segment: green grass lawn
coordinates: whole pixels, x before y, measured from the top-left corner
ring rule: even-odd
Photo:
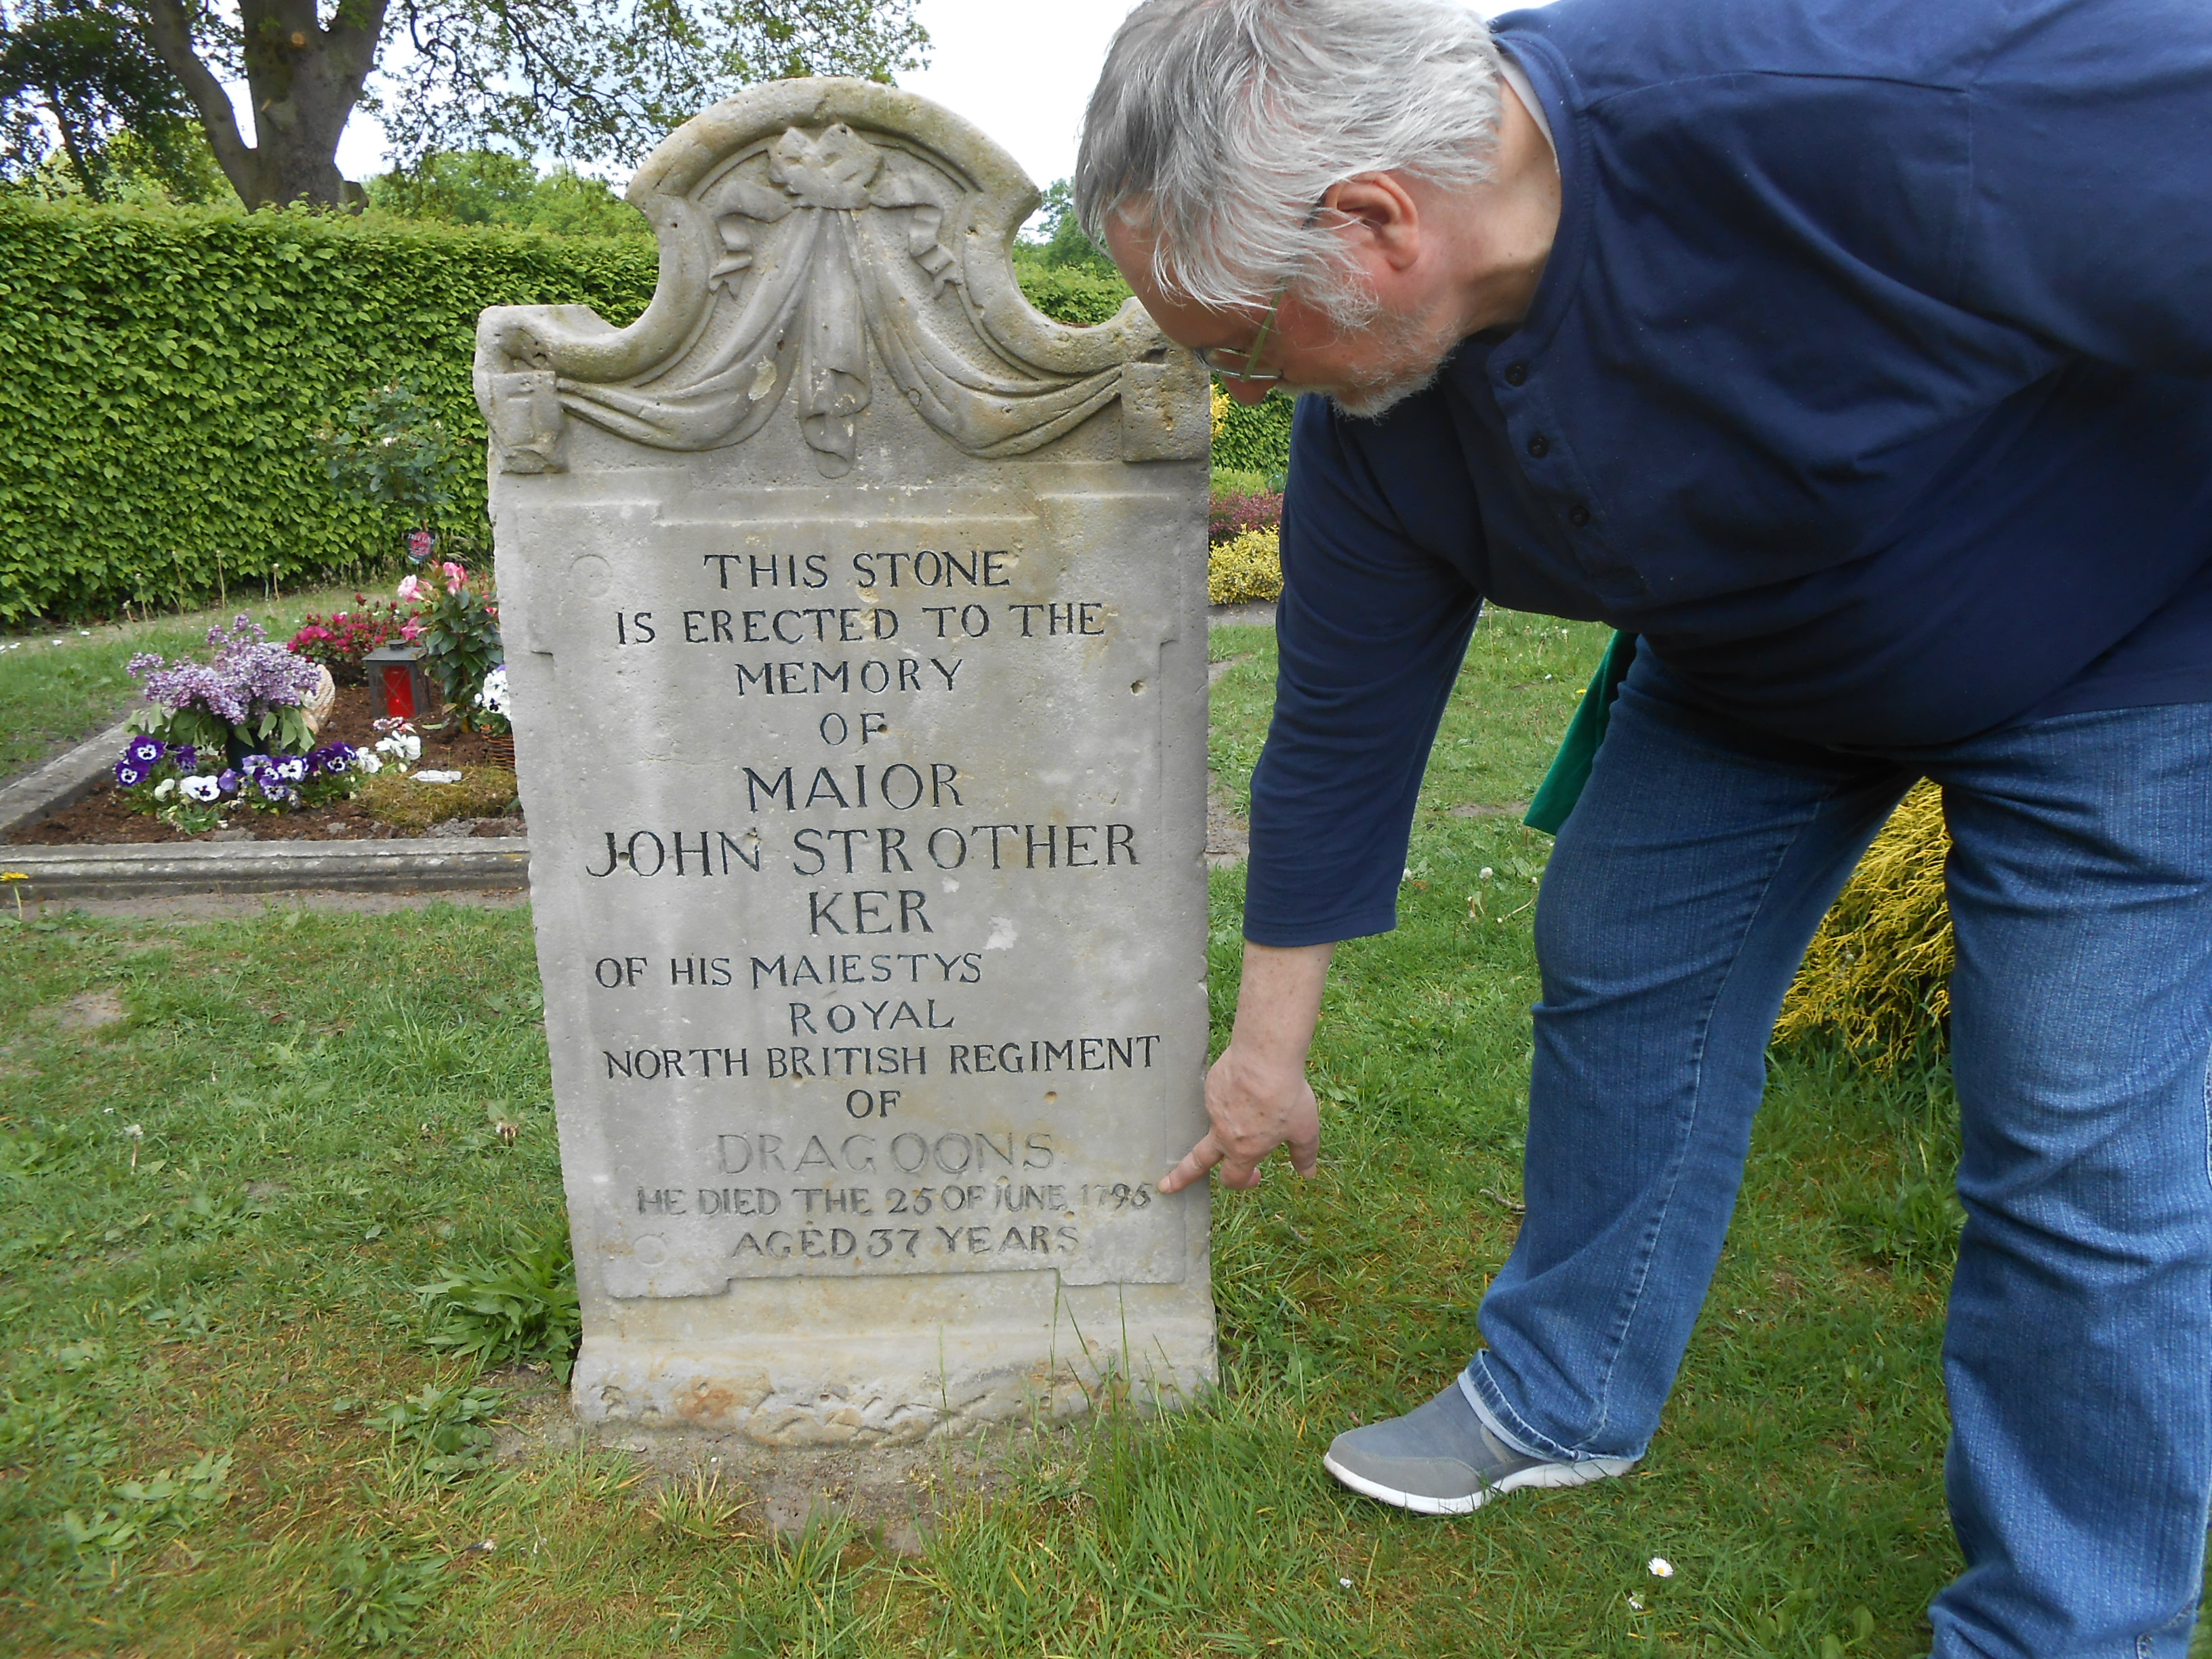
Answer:
[[[131,658],[140,652],[204,657],[206,631],[213,625],[228,626],[235,614],[249,614],[278,641],[290,637],[304,615],[349,605],[355,590],[331,590],[289,596],[280,601],[240,599],[230,607],[82,629],[72,625],[37,632],[0,634],[0,778],[37,763],[109,725],[137,701],[137,688],[125,671]]]
[[[0,1649],[32,1655],[339,1654],[374,1640],[434,1656],[949,1656],[1918,1655],[1922,1607],[1956,1566],[1942,1504],[1940,1340],[1954,1115],[1941,1075],[1873,1080],[1814,1053],[1778,1061],[1730,1246],[1659,1439],[1636,1477],[1577,1492],[1519,1497],[1460,1522],[1411,1518],[1343,1494],[1317,1462],[1335,1431],[1423,1401],[1457,1371],[1474,1342],[1474,1304],[1513,1239],[1534,976],[1526,902],[1548,845],[1508,815],[1452,811],[1527,799],[1603,643],[1602,630],[1503,615],[1479,630],[1422,799],[1399,931],[1341,951],[1314,1061],[1325,1130],[1320,1175],[1218,1198],[1214,1252],[1224,1387],[1185,1414],[1143,1424],[1109,1415],[1038,1452],[995,1498],[957,1497],[915,1558],[836,1526],[779,1543],[754,1511],[656,1484],[617,1449],[549,1449],[501,1462],[472,1448],[472,1418],[547,1421],[546,1390],[441,1353],[411,1285],[559,1228],[561,1194],[526,913],[442,908],[387,917],[291,912],[216,923],[0,921]],[[1243,790],[1267,714],[1272,636],[1218,632],[1213,762],[1232,794]],[[1211,935],[1217,1044],[1235,999],[1241,872],[1214,878]]]

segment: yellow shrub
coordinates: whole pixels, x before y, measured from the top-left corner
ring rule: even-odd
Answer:
[[[1820,927],[1784,1005],[1775,1036],[1781,1042],[1825,1030],[1834,1032],[1862,1056],[1887,1069],[1911,1054],[1923,1036],[1940,1038],[1949,1011],[1948,980],[1956,957],[1942,880],[1948,845],[1938,789],[1924,781],[1908,794],[1864,857]]]
[[[1279,532],[1273,528],[1251,530],[1210,549],[1207,599],[1212,604],[1234,604],[1279,599],[1282,586]]]

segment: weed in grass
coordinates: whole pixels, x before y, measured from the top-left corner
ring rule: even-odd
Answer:
[[[500,1255],[441,1269],[437,1279],[416,1288],[433,1322],[424,1340],[431,1347],[464,1356],[479,1370],[517,1362],[544,1362],[564,1386],[569,1379],[580,1336],[580,1318],[571,1243],[564,1224],[540,1237],[519,1243]]]
[[[687,1478],[672,1479],[663,1485],[653,1497],[650,1508],[655,1524],[666,1530],[702,1541],[721,1540],[735,1529],[745,1498],[723,1479],[720,1472],[701,1468]]]
[[[414,1395],[388,1402],[364,1421],[367,1428],[388,1434],[395,1447],[411,1451],[421,1471],[434,1479],[452,1481],[486,1466],[494,1437],[487,1425],[497,1417],[503,1402],[496,1392],[483,1389],[441,1386],[433,1382]]]
[[[349,1540],[338,1548],[331,1563],[329,1607],[317,1626],[318,1634],[339,1644],[358,1650],[386,1647],[405,1642],[439,1595],[447,1568],[445,1558],[434,1553],[399,1554],[384,1540]]]
[[[728,1659],[874,1659],[884,1651],[890,1620],[890,1604],[880,1594],[872,1605],[863,1605],[862,1586],[872,1576],[884,1589],[883,1575],[858,1562],[857,1536],[848,1522],[835,1518],[809,1527],[795,1539],[770,1533],[755,1571],[738,1586]]]

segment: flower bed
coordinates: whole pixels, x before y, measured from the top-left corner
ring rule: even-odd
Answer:
[[[378,839],[417,835],[428,819],[413,809],[391,814],[407,820],[398,825],[377,817],[374,802],[342,797],[299,804],[282,814],[240,809],[221,818],[222,827],[191,832],[126,805],[123,790],[112,782],[104,784],[84,799],[8,837],[13,842],[48,845],[184,842],[212,839]],[[483,790],[497,787],[477,775],[502,769],[495,738],[483,732],[449,732],[424,734],[417,771],[462,771],[464,784],[411,784],[427,798],[444,788],[463,791],[463,805],[481,806]],[[341,687],[318,733],[319,747],[339,745],[372,750],[382,735],[374,728],[378,712],[365,688]],[[471,834],[511,836],[523,831],[519,809],[472,825]],[[510,774],[503,802],[514,796]],[[390,768],[380,778],[396,775]]]

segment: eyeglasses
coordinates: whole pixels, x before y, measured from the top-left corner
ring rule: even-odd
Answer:
[[[1248,383],[1279,383],[1286,378],[1280,369],[1263,370],[1256,367],[1272,330],[1289,283],[1279,287],[1250,346],[1241,349],[1212,347],[1196,349],[1194,354],[1207,368],[1218,375]]]

